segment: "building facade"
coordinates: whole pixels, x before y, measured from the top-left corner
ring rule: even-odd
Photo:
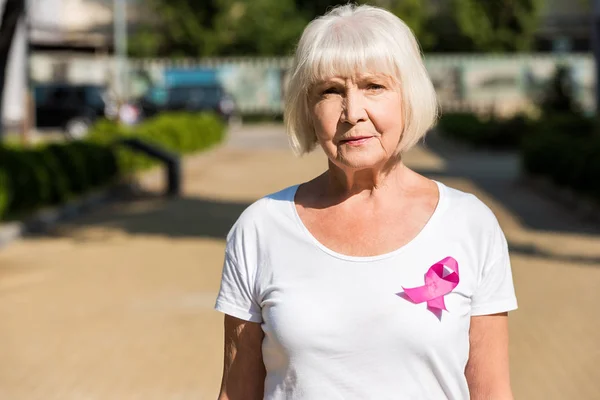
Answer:
[[[17,31],[12,45],[7,68],[7,75],[2,113],[2,121],[8,129],[18,127],[25,117],[28,71],[31,72],[29,60],[31,54],[52,54],[53,61],[46,69],[38,72],[46,78],[54,80],[64,80],[65,65],[69,63],[69,55],[83,54],[105,60],[112,51],[113,45],[113,0],[26,0],[27,11]],[[134,23],[139,13],[133,11],[139,6],[141,0],[123,0],[127,3],[129,23]],[[4,6],[5,0],[0,0],[0,11]]]

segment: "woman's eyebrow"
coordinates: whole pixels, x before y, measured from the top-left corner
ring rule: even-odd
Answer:
[[[310,90],[318,90],[329,87],[336,86],[336,87],[345,86],[345,82],[344,82],[340,80],[322,80],[324,81],[320,81],[316,82],[312,85]]]
[[[332,76],[334,77],[330,77],[319,80],[315,82],[315,84],[319,84],[324,85],[322,84],[339,83],[344,83],[345,81],[345,79],[341,77],[340,77]]]
[[[360,80],[372,80],[374,79],[389,82],[390,82],[394,80],[389,76],[384,74],[376,73],[371,73],[369,74],[362,74],[358,76],[359,81]]]

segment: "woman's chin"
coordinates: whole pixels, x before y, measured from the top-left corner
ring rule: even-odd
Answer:
[[[335,162],[338,166],[353,169],[364,169],[375,168],[379,167],[383,165],[388,161],[388,157],[377,154],[373,154],[368,152],[361,153],[357,153],[359,152],[351,154],[339,154]]]

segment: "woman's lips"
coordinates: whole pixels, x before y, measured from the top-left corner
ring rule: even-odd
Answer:
[[[340,144],[344,144],[352,146],[359,146],[365,143],[371,139],[372,139],[372,136],[366,136],[364,137],[357,137],[341,140]]]

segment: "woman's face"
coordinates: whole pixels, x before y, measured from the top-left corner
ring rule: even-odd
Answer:
[[[383,165],[394,156],[403,131],[402,103],[399,85],[390,78],[383,75],[370,74],[351,77],[332,77],[316,84],[310,91],[309,107],[318,141],[328,157],[336,166],[346,169],[364,169]]]

